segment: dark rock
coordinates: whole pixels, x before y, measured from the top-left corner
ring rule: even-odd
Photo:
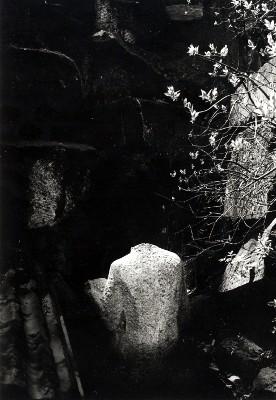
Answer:
[[[182,22],[195,20],[200,19],[203,17],[203,5],[200,1],[200,4],[193,5],[181,4],[175,4],[169,5],[165,8],[168,14],[171,21],[177,21]]]
[[[210,332],[214,331],[217,325],[218,319],[218,308],[216,304],[216,300],[214,297],[206,295],[192,295],[189,297],[190,313],[190,327],[194,335],[207,337]]]
[[[26,387],[25,375],[22,366],[22,357],[23,353],[21,343],[21,338],[23,335],[23,328],[20,313],[20,308],[18,300],[16,297],[15,289],[12,283],[14,272],[10,270],[4,275],[2,275],[0,283],[0,344],[1,358],[0,383],[6,386]]]
[[[255,377],[262,366],[266,364],[268,361],[267,355],[263,349],[253,342],[246,338],[241,336],[234,337],[229,337],[224,339],[216,345],[215,352],[215,358],[221,369],[231,372],[242,377],[246,380],[249,381]]]
[[[90,182],[89,178],[90,170],[96,158],[95,150],[91,147],[71,143],[67,146],[54,142],[19,142],[6,144],[2,148],[2,162],[4,167],[3,180],[2,184],[4,189],[11,197],[20,196],[17,201],[23,212],[22,219],[29,228],[35,228],[56,225],[68,215],[89,189]],[[21,186],[16,195],[16,182],[18,181],[21,176]],[[90,153],[88,157],[83,157],[82,151]],[[17,215],[18,221],[21,215]]]
[[[160,33],[164,28],[166,21],[166,16],[164,4],[162,0],[141,0],[137,1],[133,0],[95,0],[96,20],[96,27],[100,30],[105,30],[113,34],[120,35],[126,42],[133,43],[139,42],[147,40],[149,43],[153,37]]]

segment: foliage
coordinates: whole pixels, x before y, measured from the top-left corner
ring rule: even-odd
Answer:
[[[276,124],[276,84],[275,80],[276,68],[276,3],[272,0],[265,1],[253,0],[233,0],[215,12],[215,26],[223,25],[241,45],[243,56],[247,62],[240,63],[235,54],[231,54],[228,44],[219,47],[214,43],[210,43],[207,49],[202,49],[196,44],[190,44],[187,50],[189,56],[209,62],[211,87],[201,89],[197,99],[192,102],[171,85],[165,95],[176,102],[182,102],[184,108],[190,116],[191,127],[189,138],[194,150],[190,152],[191,163],[189,168],[174,171],[170,174],[175,180],[179,190],[190,194],[191,206],[195,198],[202,204],[197,210],[193,209],[197,216],[204,220],[209,232],[204,231],[204,238],[210,242],[233,243],[238,226],[242,222],[246,224],[249,217],[257,221],[255,225],[262,222],[271,210],[276,198],[269,198],[276,169],[276,157],[271,148],[273,144],[273,134]],[[227,240],[216,234],[216,227],[221,221],[223,217],[230,217],[232,227],[227,232]],[[198,239],[203,239],[202,233],[198,233]]]

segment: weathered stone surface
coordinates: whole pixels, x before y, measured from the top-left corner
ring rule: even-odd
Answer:
[[[28,227],[31,228],[51,227],[63,220],[83,197],[89,186],[89,170],[86,166],[80,165],[74,165],[74,161],[73,157],[81,157],[82,145],[72,151],[73,156],[70,161],[68,155],[72,149],[67,150],[66,148],[56,150],[54,145],[52,151],[50,149],[47,155],[45,154],[40,158],[33,160],[29,178],[29,188],[30,200],[28,222]],[[80,161],[85,164],[89,158],[84,158]],[[60,152],[60,156],[56,155]]]
[[[271,152],[269,148],[274,136],[273,130],[267,120],[275,118],[275,108],[276,96],[274,80],[276,69],[276,58],[274,57],[262,66],[257,72],[250,75],[238,88],[231,98],[231,111],[229,118],[231,125],[240,127],[246,123],[256,119],[256,117],[262,117],[262,122],[257,125],[253,123],[250,125],[237,136],[229,165],[229,169],[224,208],[224,214],[232,218],[258,219],[264,217],[268,210],[268,193],[272,188],[275,175],[275,152]]]
[[[258,241],[254,239],[251,239],[243,245],[237,254],[231,262],[227,266],[223,276],[222,282],[219,289],[220,292],[226,292],[237,288],[246,284],[260,280],[264,277],[264,262],[262,258],[258,258],[256,253],[256,249],[258,245]]]
[[[224,215],[233,219],[241,218],[250,219],[257,219],[265,216],[269,208],[268,195],[273,186],[273,180],[275,176],[275,170],[274,166],[275,152],[271,152],[269,149],[270,142],[273,138],[272,130],[264,124],[258,126],[257,132],[253,126],[248,128],[236,137],[236,142],[241,143],[238,147],[232,151],[231,161],[229,164],[229,170],[226,188],[224,206]]]
[[[241,84],[232,96],[232,110],[230,116],[230,121],[232,125],[238,125],[249,119],[252,115],[256,115],[257,109],[262,109],[264,105],[267,110],[266,117],[271,118],[275,118],[275,84],[274,84],[276,69],[276,57],[271,59],[260,68],[257,73],[253,73],[250,78]]]
[[[29,221],[29,226],[32,227],[53,226],[56,222],[56,211],[59,199],[62,193],[62,178],[58,172],[56,172],[56,166],[54,162],[49,160],[37,160],[33,166],[30,178],[31,184],[30,186],[32,210]]]
[[[219,290],[221,292],[226,292],[237,288],[246,284],[255,282],[264,278],[264,259],[269,251],[268,242],[271,231],[275,224],[275,220],[274,219],[264,231],[262,235],[258,240],[254,239],[251,239],[243,245],[231,262],[229,262],[224,273]]]
[[[153,245],[144,243],[132,248],[130,254],[112,263],[107,280],[100,279],[89,281],[88,293],[98,305],[109,329],[114,333],[115,346],[124,357],[138,360],[145,359],[152,360],[161,358],[173,348],[179,339],[179,334],[187,308],[187,299],[182,262],[177,255]]]
[[[270,367],[265,367],[267,368],[262,368],[253,383],[253,387],[256,392],[265,392],[275,396],[276,392],[276,368]]]

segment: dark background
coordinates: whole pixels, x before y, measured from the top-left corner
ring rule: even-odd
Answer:
[[[93,35],[114,26],[97,18],[97,1],[59,0],[53,1],[3,0],[1,6],[1,267],[3,274],[11,269],[18,269],[20,282],[36,276],[37,266],[45,272],[45,284],[54,285],[67,326],[87,398],[160,397],[225,399],[233,397],[222,383],[208,372],[208,360],[194,347],[179,349],[164,380],[153,388],[140,389],[128,387],[126,366],[111,352],[108,334],[83,290],[86,280],[107,276],[111,262],[128,253],[130,247],[146,241],[174,251],[186,259],[194,251],[185,245],[191,240],[188,225],[196,222],[190,207],[184,205],[185,195],[179,192],[170,174],[175,169],[190,167],[188,134],[191,128],[189,117],[180,104],[172,103],[164,95],[168,85],[173,85],[196,103],[201,89],[211,84],[207,65],[195,63],[186,53],[190,42],[206,48],[210,41],[223,44],[228,40],[224,31],[214,29],[213,13],[219,2],[203,1],[203,18],[173,22],[168,18],[163,0],[134,1],[114,0],[117,11],[116,38],[104,33]],[[209,293],[216,288],[224,266],[214,261],[211,253],[193,265],[201,298],[199,305],[200,314],[192,328],[194,337],[207,338],[217,325],[226,326],[220,319],[225,312],[219,300],[210,299]],[[269,330],[271,315],[263,315],[263,307],[267,299],[260,296],[263,287],[256,287],[248,306],[245,293],[224,302],[233,329],[254,333],[261,324],[263,330],[255,335],[262,344],[272,338],[262,333]],[[38,195],[35,205],[42,210],[48,205],[54,209],[54,218],[34,216],[33,187]],[[44,199],[45,184],[56,180],[60,191],[55,199]],[[38,160],[46,165],[41,175],[45,181],[33,178],[32,171]],[[51,162],[54,167],[53,176],[47,177],[45,172]],[[16,397],[17,390],[5,394],[6,399]],[[238,46],[233,42],[228,43],[237,56]],[[231,319],[238,308],[241,314],[237,320]],[[17,395],[22,399],[26,395],[24,390]],[[128,42],[128,37],[135,38],[134,43]],[[239,307],[241,299],[245,307]]]

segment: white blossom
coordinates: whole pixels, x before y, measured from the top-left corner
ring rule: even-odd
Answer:
[[[232,0],[231,2],[234,6],[235,7],[241,6],[242,2],[241,0]]]
[[[276,42],[273,38],[271,33],[270,32],[267,36],[268,45],[266,46],[265,50],[267,54],[271,57],[275,57],[276,55]]]
[[[267,237],[262,237],[259,233],[258,238],[258,242],[256,248],[256,250],[257,254],[264,258],[269,254],[272,248],[271,240]]]
[[[224,170],[224,168],[220,165],[222,164],[218,164],[217,167],[218,172],[223,172]]]
[[[211,133],[209,140],[209,142],[212,147],[215,147],[216,143],[216,138],[218,134],[219,133],[215,131]]]
[[[247,0],[243,0],[243,5],[245,9],[250,10],[252,7],[252,1],[248,2]]]
[[[236,74],[232,73],[231,73],[228,78],[229,82],[235,87],[237,86],[240,81],[240,80],[237,76]]]
[[[222,57],[226,57],[228,54],[228,47],[226,44],[220,51],[220,56]]]
[[[264,22],[266,28],[271,31],[275,31],[275,21],[273,20],[269,21],[268,19],[265,19]]]
[[[172,86],[168,86],[167,90],[168,91],[163,94],[171,99],[173,101],[179,100],[178,99],[180,95],[180,91],[175,91],[174,87]]]
[[[239,151],[243,149],[248,143],[246,140],[239,136],[236,139],[231,141],[230,146],[231,147],[233,151]]]
[[[183,106],[189,110],[191,117],[191,123],[195,123],[194,122],[198,116],[199,114],[200,113],[196,111],[191,103],[191,102],[188,101],[187,98],[184,98],[183,102]]]
[[[195,46],[192,44],[190,44],[190,45],[187,52],[190,56],[194,56],[198,54],[199,52],[199,46]]]
[[[262,3],[261,5],[262,11],[266,13],[270,11],[269,10],[267,3]]]
[[[217,51],[213,43],[211,43],[210,42],[209,47],[211,51],[216,53]]]
[[[234,258],[236,255],[232,250],[228,252],[224,258],[219,259],[220,262],[226,262],[227,264],[232,262]]]
[[[226,65],[222,70],[223,75],[226,76],[228,75],[229,71],[229,70]]]
[[[192,159],[197,159],[199,154],[199,151],[195,151],[197,152],[190,152],[189,154]]]
[[[190,109],[191,117],[191,123],[194,123],[199,114],[198,112],[193,109],[191,111]]]
[[[251,41],[253,40],[248,39],[248,47],[252,49],[252,50],[256,49],[256,45]]]
[[[208,92],[201,90],[201,95],[198,97],[203,98],[201,99],[210,103],[212,103],[216,100],[218,96],[218,92],[217,88],[213,88]]]

